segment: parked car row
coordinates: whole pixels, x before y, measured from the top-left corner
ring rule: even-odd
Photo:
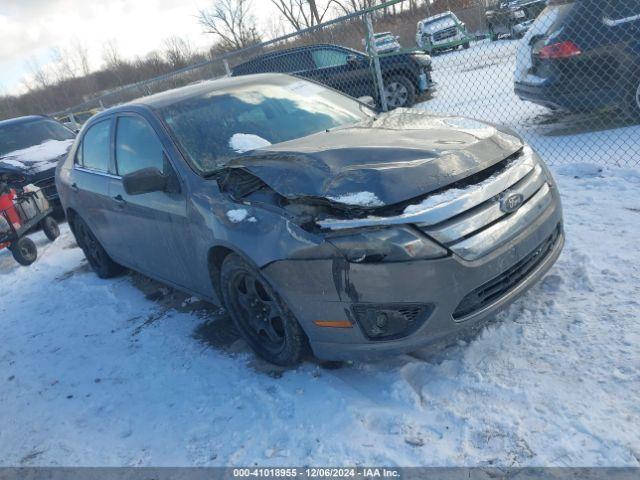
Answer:
[[[232,76],[239,76],[260,73],[288,73],[316,81],[357,98],[368,96],[376,99],[379,105],[381,96],[372,69],[372,58],[367,54],[341,46],[328,44],[317,44],[306,46],[268,53],[236,66],[232,70]],[[420,94],[433,90],[435,85],[431,76],[432,66],[430,56],[423,52],[391,52],[379,58],[383,81],[383,89],[387,104],[391,108],[412,106]]]

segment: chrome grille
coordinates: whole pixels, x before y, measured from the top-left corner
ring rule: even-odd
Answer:
[[[457,28],[455,27],[451,27],[444,30],[437,32],[433,34],[433,40],[436,42],[448,39],[455,36],[457,32]]]
[[[487,188],[492,195],[477,196],[474,202],[468,202],[469,208],[463,210],[438,223],[421,223],[417,226],[433,238],[447,246],[455,253],[468,260],[475,260],[481,257],[497,246],[502,244],[514,237],[552,204],[551,190],[539,163],[523,176],[511,185],[499,183],[500,191],[494,194],[496,188]],[[500,197],[509,193],[521,194],[525,202],[515,213],[506,213],[501,210]],[[506,173],[510,173],[513,169],[507,169]]]

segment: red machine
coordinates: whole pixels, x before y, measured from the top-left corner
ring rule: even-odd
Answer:
[[[14,190],[9,188],[5,183],[0,182],[0,249],[8,248],[17,262],[25,266],[32,264],[37,258],[37,248],[34,242],[26,236],[32,230],[39,225],[49,240],[53,241],[59,236],[60,232],[56,221],[51,217],[52,209],[42,191],[33,188],[29,191],[23,191],[18,193]]]

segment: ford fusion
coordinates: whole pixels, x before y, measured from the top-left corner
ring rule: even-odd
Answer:
[[[557,186],[539,156],[512,131],[474,120],[405,109],[382,114],[347,96],[314,83],[281,74],[263,74],[201,83],[148,97],[97,114],[82,129],[66,161],[58,165],[57,184],[70,225],[93,270],[101,277],[113,277],[126,267],[200,297],[224,305],[244,338],[258,354],[277,365],[297,364],[309,348],[320,359],[368,359],[415,350],[431,343],[455,338],[495,314],[539,280],[557,259],[564,243],[562,215]]]

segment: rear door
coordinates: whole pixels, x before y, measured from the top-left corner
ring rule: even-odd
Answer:
[[[116,174],[110,183],[109,193],[119,233],[118,246],[118,257],[125,259],[127,264],[142,272],[170,283],[190,288],[187,248],[189,248],[186,197],[186,191],[168,157],[164,146],[157,132],[146,119],[137,114],[120,114],[114,123],[114,155]],[[125,192],[121,177],[146,168],[156,168],[164,174],[174,178],[176,187],[166,192],[152,192],[139,195],[129,195]]]
[[[100,242],[109,254],[113,254],[113,238],[115,234],[111,220],[111,200],[109,194],[109,183],[111,176],[111,158],[112,118],[108,118],[91,125],[85,133],[77,150],[73,169],[71,173],[70,203],[77,209],[80,216],[89,226]]]

